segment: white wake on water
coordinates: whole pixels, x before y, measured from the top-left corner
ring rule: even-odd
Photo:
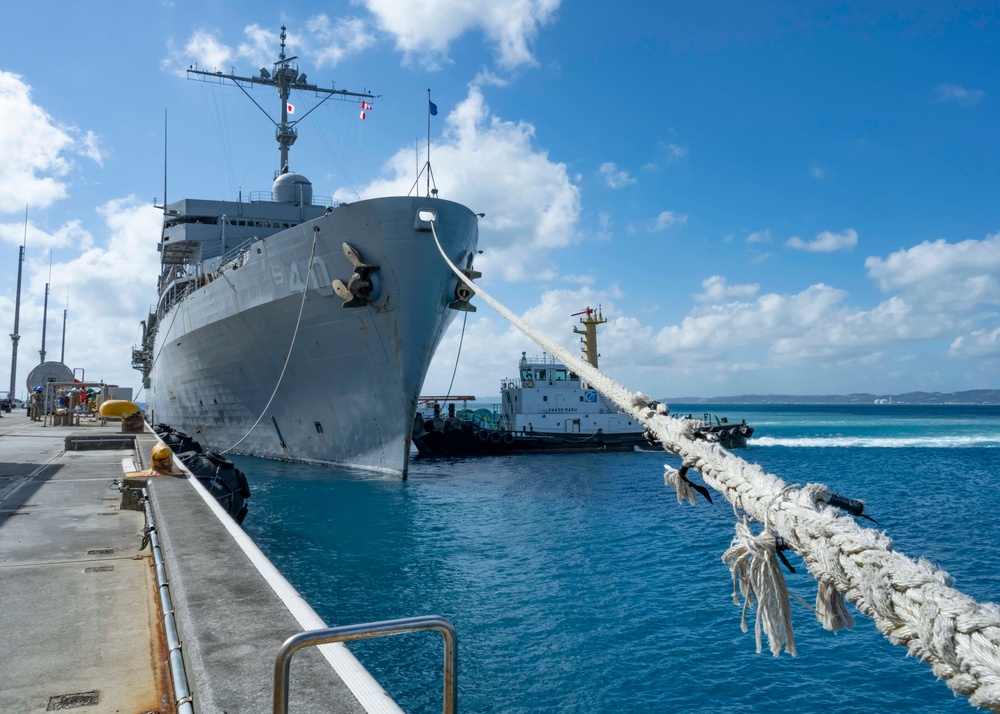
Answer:
[[[763,437],[751,439],[748,445],[764,447],[805,447],[826,448],[830,447],[873,448],[1000,448],[1000,435],[996,436],[976,435],[977,436],[907,437],[872,437],[850,436],[808,437],[780,438],[776,437]]]

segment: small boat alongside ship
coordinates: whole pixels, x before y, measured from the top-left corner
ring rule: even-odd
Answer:
[[[490,408],[469,409],[468,404],[474,397],[430,397],[423,400],[423,408],[415,415],[412,431],[413,444],[421,456],[463,456],[630,451],[659,448],[648,440],[643,427],[630,415],[622,411],[563,364],[548,355],[531,358],[522,352],[516,377],[501,380],[501,403]],[[694,436],[732,448],[745,447],[753,429],[745,424],[731,424],[724,419],[708,414],[694,422]],[[600,311],[589,307],[580,313],[583,330],[574,327],[574,333],[582,335],[583,352],[590,365],[598,367],[597,326],[606,322]]]
[[[163,227],[157,248],[161,255],[158,304],[142,322],[142,344],[133,350],[132,365],[143,374],[149,423],[163,423],[197,439],[207,450],[407,474],[411,426],[429,363],[456,310],[475,310],[467,303],[473,292],[460,283],[439,254],[434,232],[444,252],[470,276],[478,239],[478,216],[467,207],[438,197],[428,178],[428,195],[393,196],[339,203],[314,197],[309,179],[289,169],[288,154],[299,133],[289,100],[293,90],[319,98],[317,106],[331,98],[368,104],[375,95],[313,85],[285,53],[286,28],[282,27],[279,60],[252,77],[189,69],[190,78],[237,85],[247,94],[260,84],[277,89],[281,118],[275,121],[280,160],[270,191],[241,194],[238,201],[186,199],[163,205]]]

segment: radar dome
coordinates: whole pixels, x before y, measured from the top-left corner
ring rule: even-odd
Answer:
[[[290,172],[279,175],[274,181],[272,188],[272,199],[277,202],[310,205],[312,201],[312,184],[306,177],[300,174]]]

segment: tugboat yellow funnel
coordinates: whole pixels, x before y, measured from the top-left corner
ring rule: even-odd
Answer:
[[[139,407],[131,401],[125,400],[107,400],[100,405],[99,412],[103,417],[124,417],[134,413],[140,411]]]

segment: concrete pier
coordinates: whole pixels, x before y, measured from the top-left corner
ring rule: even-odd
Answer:
[[[141,434],[138,449],[120,435],[120,423],[53,426],[30,421],[21,409],[0,419],[0,673],[0,711],[23,713],[73,709],[89,712],[165,713],[178,711],[150,546],[143,544],[144,512],[122,509],[123,494],[115,484],[123,478],[122,459],[134,459],[138,469],[146,467],[154,434]],[[192,481],[183,475],[150,477],[147,488],[164,559],[193,710],[199,714],[271,712],[274,659],[283,641],[318,619],[304,601],[296,602],[275,585],[268,566],[238,542],[239,527],[207,502]],[[326,645],[343,648],[337,655],[348,667],[330,667],[334,657],[309,649],[296,656],[292,669],[290,711],[329,712],[400,711],[342,645]],[[82,437],[91,442],[85,449],[66,448]]]

